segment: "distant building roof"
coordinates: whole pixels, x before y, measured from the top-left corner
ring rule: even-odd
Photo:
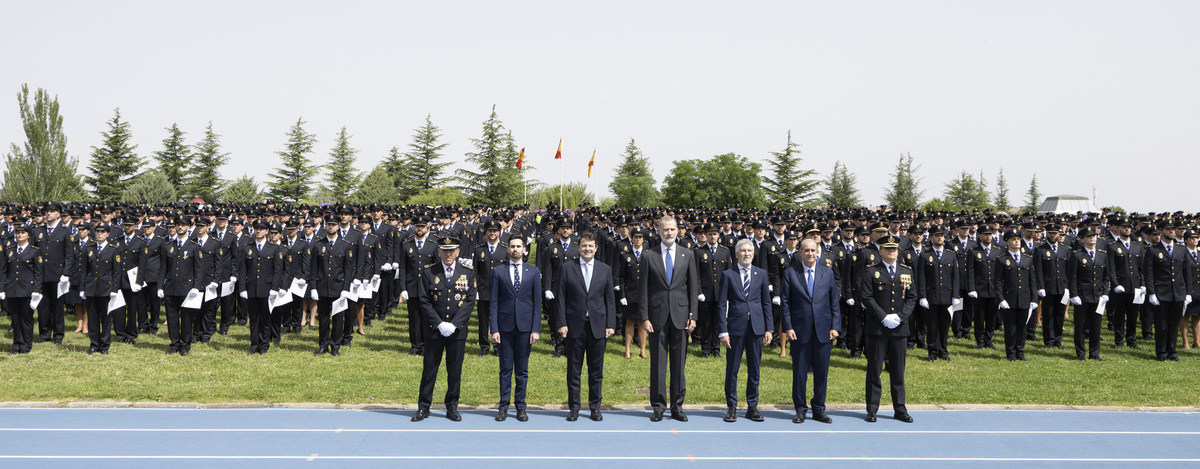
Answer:
[[[1037,214],[1091,212],[1100,212],[1099,208],[1087,197],[1075,195],[1059,195],[1046,198],[1037,212]]]

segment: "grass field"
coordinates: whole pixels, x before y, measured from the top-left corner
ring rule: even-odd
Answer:
[[[234,326],[228,336],[214,336],[210,344],[194,344],[190,356],[164,355],[168,342],[165,326],[156,337],[143,335],[136,345],[114,343],[110,355],[86,355],[88,337],[71,333],[72,317],[67,316],[68,334],[63,347],[36,343],[30,355],[0,355],[0,401],[103,401],[232,402],[416,403],[422,358],[407,355],[406,323],[403,307],[371,329],[338,357],[313,357],[317,339],[316,329],[306,329],[302,336],[288,335],[265,356],[248,356],[248,328]],[[1068,320],[1064,349],[1045,349],[1038,340],[1027,345],[1028,362],[1007,362],[1000,351],[973,349],[973,341],[951,339],[952,362],[924,362],[925,350],[911,350],[907,365],[908,404],[1034,404],[1063,405],[1200,406],[1200,352],[1180,350],[1182,362],[1157,362],[1153,356],[1153,344],[1143,341],[1141,350],[1113,349],[1111,334],[1104,331],[1103,362],[1074,360]],[[623,358],[623,345],[615,337],[610,340],[605,364],[605,404],[647,404],[648,360]],[[528,402],[532,405],[557,405],[566,402],[565,358],[554,359],[545,339],[532,350]],[[473,335],[467,346],[461,404],[488,405],[498,401],[498,358],[478,357]],[[694,346],[687,360],[688,404],[723,404],[724,359],[702,359]],[[835,349],[828,392],[828,403],[859,404],[864,400],[865,359],[850,359],[847,353]],[[777,349],[764,351],[761,404],[790,404],[790,358],[779,358]],[[438,404],[445,389],[444,372],[434,396]],[[883,404],[890,402],[885,383]],[[738,388],[744,389],[744,368]],[[11,332],[3,340],[11,344]],[[7,317],[0,324],[7,330]]]

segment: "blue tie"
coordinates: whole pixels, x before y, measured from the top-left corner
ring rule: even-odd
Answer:
[[[590,283],[591,277],[590,268],[590,264],[586,263],[583,263],[583,270],[585,285],[585,291],[590,291]]]
[[[514,274],[515,278],[514,283],[514,289],[519,291],[521,286],[521,270],[519,265],[513,264],[512,268],[514,269]]]
[[[665,264],[667,283],[669,286],[672,280],[673,268],[673,258],[671,254],[671,248],[667,248],[665,255]]]
[[[810,268],[806,269],[807,273],[807,283],[808,293],[811,299],[813,291],[815,272]]]
[[[889,272],[889,276],[893,279],[895,279],[895,269],[893,265],[888,265]]]

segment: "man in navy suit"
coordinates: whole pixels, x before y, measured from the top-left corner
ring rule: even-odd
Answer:
[[[793,423],[803,423],[806,417],[806,398],[807,372],[810,368],[813,373],[813,397],[811,403],[813,419],[825,423],[831,423],[832,419],[825,414],[825,403],[830,357],[833,342],[840,334],[842,325],[839,304],[839,289],[835,281],[834,272],[826,266],[818,264],[819,248],[813,240],[805,239],[800,246],[801,263],[794,264],[785,271],[782,281],[781,297],[783,314],[782,323],[788,338],[794,342],[791,349],[793,378],[792,383],[792,396],[796,412]]]
[[[742,239],[735,246],[738,266],[722,271],[717,294],[716,304],[719,309],[716,314],[719,342],[728,349],[725,377],[725,393],[728,409],[723,421],[736,422],[737,392],[737,377],[741,364],[743,349],[745,352],[748,372],[746,393],[748,408],[745,416],[754,422],[764,421],[757,409],[759,374],[763,341],[770,342],[773,330],[770,288],[767,279],[767,271],[752,264],[754,257],[754,246],[752,240]]]
[[[538,269],[523,262],[525,247],[524,238],[512,237],[507,246],[509,262],[494,267],[491,273],[489,312],[489,323],[492,341],[496,343],[499,351],[499,363],[500,401],[496,421],[506,420],[510,397],[512,379],[515,369],[516,375],[516,388],[515,397],[518,421],[528,421],[525,399],[528,376],[528,361],[532,344],[539,340],[541,303],[541,275]]]
[[[580,257],[578,262],[567,261],[561,268],[562,277],[555,295],[559,304],[556,324],[560,325],[558,332],[565,339],[565,352],[567,356],[568,421],[576,421],[581,404],[580,394],[582,366],[586,356],[589,378],[589,407],[592,421],[602,421],[600,409],[602,398],[603,362],[606,339],[613,334],[616,326],[615,302],[611,268],[606,264],[595,259],[597,248],[596,238],[593,232],[584,232],[580,237],[578,245]]]

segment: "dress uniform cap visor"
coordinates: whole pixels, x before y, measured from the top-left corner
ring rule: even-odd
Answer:
[[[1003,238],[1006,242],[1009,239],[1016,237],[1018,238],[1022,236],[1021,235],[1019,231],[1015,230],[1008,230],[1003,234]]]
[[[898,248],[900,242],[899,238],[893,235],[888,235],[879,239],[877,243],[881,248]]]
[[[445,250],[449,250],[458,249],[460,242],[458,238],[451,236],[445,236],[440,239],[438,243],[439,249]]]

